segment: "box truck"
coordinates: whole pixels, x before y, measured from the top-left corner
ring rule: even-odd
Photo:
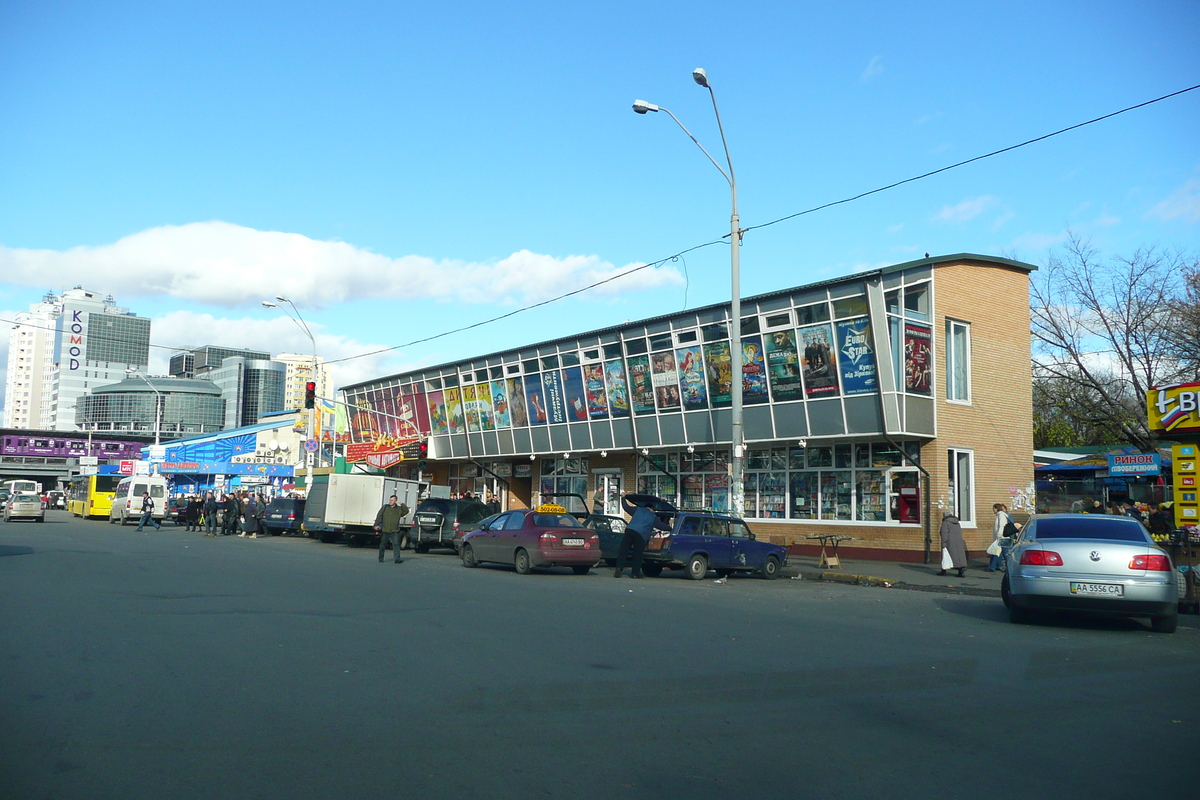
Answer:
[[[411,527],[413,513],[419,502],[420,484],[416,481],[365,474],[333,474],[322,476],[315,476],[307,497],[304,514],[304,527],[308,533],[326,543],[336,542],[346,535],[355,544],[378,543],[379,533],[374,530],[374,522],[378,512],[392,494],[396,495],[399,503],[409,506],[409,513],[402,524],[402,531]]]

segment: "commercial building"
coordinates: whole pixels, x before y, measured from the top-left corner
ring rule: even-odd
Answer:
[[[168,377],[133,377],[103,386],[78,399],[76,407],[76,421],[79,426],[94,431],[127,431],[153,433],[157,430],[163,440],[221,430],[225,420],[225,401],[220,388],[209,380]]]
[[[41,303],[35,304],[10,334],[10,363],[14,346],[17,352],[16,370],[10,370],[6,383],[6,419],[9,403],[14,407],[13,427],[28,425],[59,430],[77,430],[76,400],[90,390],[125,379],[127,369],[147,367],[149,352],[150,321],[117,306],[111,295],[105,296],[77,287],[58,295],[47,295]],[[52,328],[52,355],[47,354],[46,328]]]
[[[228,430],[255,423],[261,415],[284,410],[284,386],[286,375],[286,365],[276,361],[233,356],[224,358],[221,367],[204,372],[206,377],[218,386],[225,401],[224,427]]]
[[[168,373],[172,376],[189,378],[206,376],[208,372],[220,368],[227,357],[239,357],[252,360],[271,360],[271,356],[267,352],[208,345],[175,353],[170,358]]]
[[[1032,492],[1032,414],[1028,264],[989,255],[961,254],[922,259],[744,299],[735,341],[727,302],[343,387],[346,401],[364,409],[352,415],[349,460],[388,465],[408,440],[427,437],[434,481],[456,492],[494,493],[507,508],[536,504],[550,492],[577,491],[597,510],[619,514],[619,496],[626,491],[652,492],[682,507],[729,508],[731,447],[731,346],[742,347],[745,455],[745,515],[758,536],[803,550],[823,534],[854,537],[843,546],[861,555],[917,560],[936,545],[937,527],[946,513],[959,516],[970,548],[981,551],[991,540],[992,503],[1004,502],[1020,511]],[[400,461],[391,472],[411,471],[411,461]]]

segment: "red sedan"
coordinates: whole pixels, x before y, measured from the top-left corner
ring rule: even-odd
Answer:
[[[561,506],[542,505],[535,509],[514,510],[500,514],[483,528],[466,534],[462,539],[461,556],[465,567],[474,567],[486,562],[514,565],[518,574],[527,574],[535,567],[571,567],[576,574],[585,575],[601,558],[598,534],[585,527]]]

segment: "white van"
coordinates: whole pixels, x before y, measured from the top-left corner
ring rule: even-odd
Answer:
[[[135,524],[140,520],[143,494],[148,491],[154,504],[153,518],[162,522],[167,511],[168,490],[166,478],[158,475],[124,477],[117,486],[109,516],[109,523],[118,522],[123,526],[131,522]]]

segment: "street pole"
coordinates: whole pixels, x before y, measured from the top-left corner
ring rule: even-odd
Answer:
[[[288,304],[295,313],[295,317],[288,313],[286,307],[282,309],[309,337],[313,352],[311,378],[314,384],[318,384],[317,348],[314,337],[298,308],[290,299],[282,296],[276,296],[276,302]],[[318,452],[305,452],[306,480],[306,495],[311,490],[313,478],[313,464],[320,449],[320,444],[318,439]],[[316,431],[315,418],[316,410],[314,401],[314,407],[307,410],[307,419],[306,423],[307,439],[316,439]],[[264,301],[260,304],[265,308],[279,308],[278,304]]]

